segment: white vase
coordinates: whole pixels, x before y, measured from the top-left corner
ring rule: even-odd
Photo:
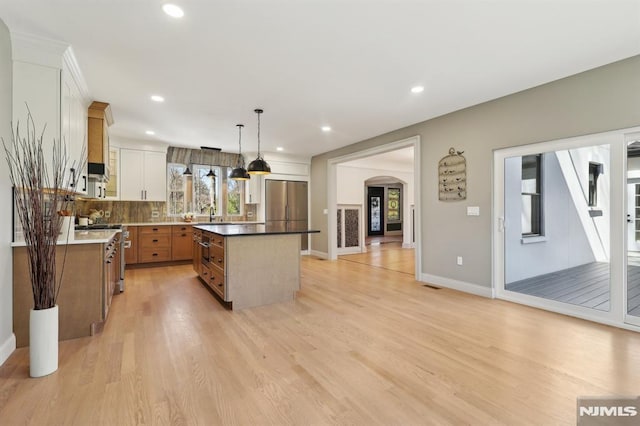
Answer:
[[[30,342],[29,352],[30,356],[30,377],[40,377],[48,375],[56,371],[58,367],[58,334],[59,320],[58,307],[57,305],[52,308],[40,310],[31,310],[29,326],[30,332],[29,336]]]

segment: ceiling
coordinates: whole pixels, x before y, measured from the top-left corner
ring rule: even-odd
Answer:
[[[629,57],[640,54],[640,0],[265,0],[171,0],[183,8],[186,16],[176,20],[163,13],[160,0],[113,1],[101,0],[1,0],[0,17],[11,30],[71,43],[93,99],[111,103],[115,121],[111,135],[137,140],[163,142],[176,146],[211,146],[237,153],[237,123],[244,123],[243,144],[245,151],[257,150],[255,107],[263,108],[261,132],[262,152],[274,152],[278,146],[286,153],[309,157],[424,120]],[[165,103],[153,103],[149,96],[156,94],[166,97]],[[419,84],[426,89],[416,95],[409,90]],[[332,126],[330,132],[320,131],[324,125]],[[153,129],[155,136],[144,134]]]

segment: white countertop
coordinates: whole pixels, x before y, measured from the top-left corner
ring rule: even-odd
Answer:
[[[59,245],[88,244],[93,244],[108,243],[116,234],[122,231],[118,229],[105,229],[103,230],[81,230],[75,231],[73,240],[59,240],[57,244]],[[11,244],[12,247],[23,247],[27,245],[24,241],[18,241]]]

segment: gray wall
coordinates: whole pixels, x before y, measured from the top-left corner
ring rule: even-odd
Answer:
[[[417,124],[314,157],[311,166],[312,197],[310,218],[312,227],[323,232],[312,237],[311,250],[328,252],[327,216],[322,213],[327,206],[326,160],[417,135],[421,136],[421,210],[422,272],[487,287],[491,287],[491,261],[492,151],[496,149],[640,125],[640,55],[631,58]],[[465,202],[438,202],[437,161],[448,153],[449,146],[464,151],[467,162],[468,197]],[[466,217],[466,206],[480,206],[480,217]],[[464,266],[456,267],[455,262],[457,254],[464,257]]]
[[[0,275],[0,365],[13,347],[12,298],[12,253],[10,245],[12,238],[11,215],[11,203],[5,202],[0,204],[0,271],[3,271]],[[4,23],[0,19],[0,135],[5,141],[9,141],[11,137],[12,97],[12,73],[11,46],[9,32]],[[0,194],[4,194],[2,198],[11,200],[11,188],[5,159],[4,150],[0,150]]]

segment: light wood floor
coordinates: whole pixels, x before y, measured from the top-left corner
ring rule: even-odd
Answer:
[[[517,425],[575,424],[577,395],[640,395],[640,334],[592,323],[502,301],[492,300],[444,289],[436,291],[417,282],[408,274],[344,260],[328,261],[305,257],[302,261],[302,288],[296,301],[235,312],[225,310],[197,279],[188,265],[127,271],[127,292],[114,296],[110,317],[103,334],[60,343],[60,370],[42,379],[28,379],[28,349],[17,350],[0,369],[0,425],[31,424],[119,425],[140,424],[187,425],[305,425],[350,424],[357,425],[494,424]]]
[[[367,252],[340,256],[340,260],[358,263],[375,267],[408,274],[415,276],[415,254],[414,249],[402,249],[402,241],[367,246]]]

